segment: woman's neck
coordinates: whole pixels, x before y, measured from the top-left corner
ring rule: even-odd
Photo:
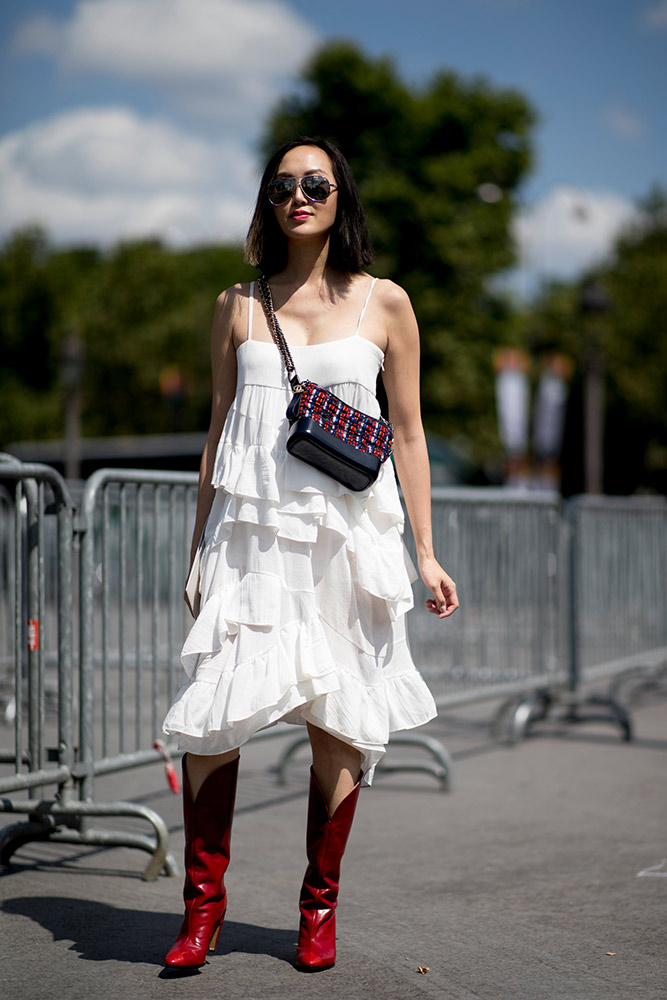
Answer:
[[[328,234],[320,240],[310,240],[304,241],[292,240],[288,241],[288,260],[285,268],[278,277],[279,282],[292,286],[296,288],[308,284],[320,286],[325,280],[329,250],[329,238]]]

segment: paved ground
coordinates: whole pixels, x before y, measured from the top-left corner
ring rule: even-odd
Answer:
[[[667,993],[665,922],[667,882],[667,700],[635,709],[636,741],[624,745],[610,726],[544,727],[517,748],[492,743],[488,735],[489,705],[457,710],[430,724],[425,731],[444,740],[455,757],[456,788],[443,795],[429,776],[379,774],[374,788],[363,792],[344,864],[336,968],[316,975],[303,975],[292,966],[297,920],[296,899],[304,866],[305,763],[295,763],[288,789],[277,788],[271,769],[282,741],[255,743],[244,752],[228,884],[231,903],[219,947],[202,971],[186,978],[166,979],[160,961],[181,924],[180,878],[144,883],[139,876],[145,856],[126,849],[85,849],[53,844],[25,845],[0,881],[0,993],[7,1000],[152,998],[241,1000],[317,998],[385,1000],[431,997],[473,1000],[665,1000]],[[180,859],[183,843],[179,800],[168,791],[159,766],[100,779],[98,799],[138,799],[164,815],[172,831],[174,851]]]

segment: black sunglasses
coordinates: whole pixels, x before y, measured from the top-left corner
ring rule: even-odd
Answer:
[[[268,185],[267,196],[270,203],[277,207],[284,205],[293,197],[296,191],[297,183],[306,199],[311,202],[325,202],[335,188],[325,176],[313,174],[298,178],[293,176],[276,178]]]

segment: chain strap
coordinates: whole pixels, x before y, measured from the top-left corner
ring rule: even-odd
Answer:
[[[262,275],[258,280],[258,285],[263,308],[270,326],[271,333],[285,365],[290,383],[294,392],[303,392],[303,386],[300,381],[287,343],[274,311],[270,288],[266,276]]]

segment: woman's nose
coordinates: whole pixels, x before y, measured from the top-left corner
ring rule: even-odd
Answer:
[[[293,204],[298,205],[306,204],[307,200],[304,195],[299,182],[297,182],[294,193],[292,196],[292,200]]]

